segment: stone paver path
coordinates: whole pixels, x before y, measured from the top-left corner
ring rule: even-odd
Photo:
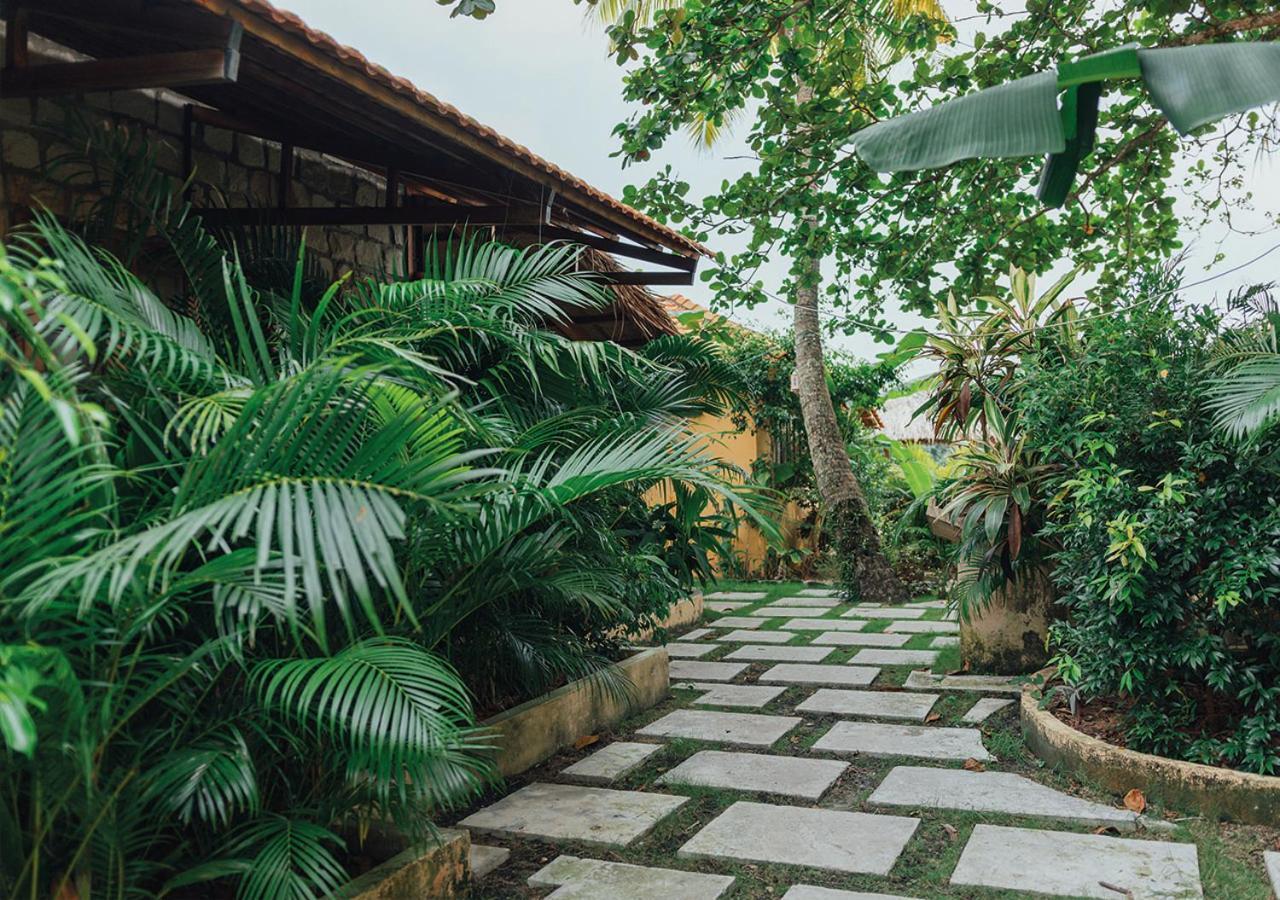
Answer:
[[[842,890],[809,885],[798,885],[791,887],[781,900],[919,900],[919,898],[904,897],[900,895],[894,895]]]
[[[858,666],[793,663],[782,663],[772,667],[758,677],[760,683],[774,683],[843,686],[863,686],[870,685],[881,671],[877,668]]]
[[[838,606],[840,602],[837,598],[829,597],[803,596],[785,597],[770,605],[775,606],[790,606],[801,607],[830,608]]]
[[[767,643],[782,644],[791,642],[797,636],[792,633],[780,631],[764,631],[748,629],[739,629],[727,633],[714,640],[718,642],[727,643]]]
[[[703,710],[676,710],[638,730],[636,734],[653,737],[676,737],[746,746],[768,747],[801,722],[799,717],[772,716],[760,714]]]
[[[1136,840],[1093,835],[978,824],[972,834],[951,877],[951,883],[1024,891],[1030,888],[1040,893],[1114,900],[1128,895],[1138,900],[1182,900],[1203,897],[1199,879],[1196,847],[1191,844]]]
[[[504,863],[510,856],[511,849],[472,843],[470,847],[470,862],[473,879],[480,880]]]
[[[1272,889],[1276,896],[1280,898],[1280,852],[1272,852],[1268,851],[1263,854],[1265,862],[1272,885]]]
[[[822,608],[787,606],[765,606],[747,614],[753,616],[800,618],[826,616],[830,611]]]
[[[695,705],[761,708],[776,698],[787,689],[783,686],[755,685],[701,682],[683,682],[672,685],[706,692],[691,702]]]
[[[474,831],[572,840],[615,846],[625,846],[647,833],[663,818],[685,803],[687,798],[669,795],[535,782],[462,820],[459,824]]]
[[[996,712],[1015,703],[1012,699],[988,698],[981,698],[962,716],[962,721],[971,724],[978,724],[984,721]]]
[[[708,609],[718,612],[729,612],[746,607],[751,604],[744,602],[715,601],[706,601],[704,605]]]
[[[804,866],[833,871],[887,874],[919,824],[915,818],[774,805],[740,801],[733,804],[679,849],[678,856],[722,858],[747,862],[766,862]]]
[[[817,801],[848,768],[848,764],[839,761],[750,753],[714,751],[710,750],[697,753],[661,777],[658,783],[696,785],[784,795]]]
[[[865,690],[845,690],[822,688],[796,706],[797,711],[913,721],[923,721],[939,698],[939,695],[919,694]]]
[[[767,592],[744,592],[720,591],[706,595],[706,600],[725,601],[738,601],[753,602],[763,600],[767,596]]]
[[[869,648],[858,651],[849,661],[855,664],[872,665],[934,665],[939,655],[938,651],[924,650],[882,649]]]
[[[616,741],[593,753],[584,759],[566,768],[563,773],[584,781],[600,784],[609,784],[639,766],[654,753],[662,749],[662,744]]]
[[[704,645],[691,642],[674,642],[664,646],[670,658],[698,658],[706,655],[715,649],[714,645]]]
[[[604,896],[614,900],[650,900],[655,897],[687,898],[691,900],[718,900],[736,881],[732,876],[714,875],[596,860],[562,855],[527,879],[531,887],[558,887],[546,900],[598,900]]]
[[[1013,773],[972,771],[914,766],[897,766],[889,773],[868,799],[870,804],[913,808],[924,807],[1032,816],[1095,826],[1108,826],[1127,831],[1135,830],[1137,815],[1126,809],[1119,809],[1068,795]]]
[[[847,632],[862,632],[869,623],[865,620],[825,619],[792,619],[782,624],[781,629],[786,630],[813,631],[832,632],[836,631]]]
[[[834,651],[833,647],[805,646],[744,645],[733,650],[724,657],[727,660],[773,661],[789,662],[819,662],[830,656]]]
[[[747,663],[706,662],[695,660],[671,659],[669,666],[669,676],[672,681],[683,680],[710,681],[731,681],[747,669]]]
[[[995,888],[1014,896],[1202,898],[1195,845],[1150,836],[1135,815],[1114,802],[1095,802],[1041,782],[1040,774],[1014,759],[1015,771],[1001,771],[983,736],[1004,728],[1025,679],[942,673],[956,667],[957,625],[940,599],[894,607],[838,602],[834,590],[816,588],[778,599],[778,592],[732,591],[709,603],[735,607],[731,615],[714,616],[669,644],[671,686],[697,693],[643,717],[643,724],[577,756],[571,765],[538,769],[532,782],[461,820],[478,835],[499,835],[516,853],[491,879],[523,882],[557,900],[782,896],[783,900],[917,900],[935,897],[949,879],[948,896],[966,897]],[[477,871],[502,862],[508,848],[474,844]],[[956,852],[939,851],[939,822],[948,824]],[[1280,893],[1280,852],[1264,858]],[[1134,837],[1088,833],[1098,827],[1122,830]],[[1001,815],[1001,826],[981,820]]]
[[[931,727],[847,721],[837,723],[813,745],[813,749],[834,753],[863,753],[871,755],[921,757],[940,760],[965,760],[970,758],[985,760],[990,758],[981,741],[981,734],[977,729],[946,727]]]
[[[718,628],[747,629],[755,629],[763,627],[766,623],[763,619],[736,615],[734,616],[723,616],[717,619],[713,624]]]
[[[828,631],[820,634],[812,639],[812,643],[818,645],[849,646],[866,646],[899,648],[912,638],[909,634],[890,634],[879,632],[866,633],[855,631],[851,632],[841,631]]]
[[[970,675],[939,675],[925,671],[912,671],[904,683],[905,688],[915,690],[971,691],[975,692],[1020,695],[1025,679],[1002,676]]]

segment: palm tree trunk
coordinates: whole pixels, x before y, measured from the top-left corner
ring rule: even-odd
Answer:
[[[799,266],[799,282],[795,292],[794,330],[796,389],[802,412],[817,489],[840,566],[840,579],[852,598],[871,602],[904,603],[909,594],[884,556],[864,493],[855,477],[826,382],[818,304],[822,257],[820,250],[805,250]],[[796,92],[798,105],[812,99],[812,89],[803,83]],[[810,218],[808,224],[816,228],[816,219]]]
[[[795,292],[794,336],[796,359],[796,390],[801,408],[818,492],[840,565],[841,580],[853,596],[866,602],[903,603],[909,595],[883,554],[863,490],[855,477],[826,382],[818,309],[818,283],[821,258],[813,256],[801,261],[807,275]]]

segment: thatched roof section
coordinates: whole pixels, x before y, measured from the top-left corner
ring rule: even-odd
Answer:
[[[890,398],[878,410],[879,419],[883,422],[882,431],[886,436],[898,441],[922,443],[946,443],[935,436],[932,424],[926,416],[914,417],[915,410],[922,404],[924,398],[919,394]]]
[[[570,337],[581,340],[611,341],[627,346],[636,346],[661,335],[678,333],[677,324],[664,308],[663,299],[643,286],[633,285],[611,285],[606,289],[616,297],[615,303],[607,310],[571,310],[571,325],[562,330]],[[612,255],[590,248],[584,248],[580,265],[582,269],[600,272],[620,272],[625,270]]]

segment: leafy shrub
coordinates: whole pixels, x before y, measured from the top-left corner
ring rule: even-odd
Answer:
[[[1127,702],[1126,740],[1134,749],[1265,773],[1280,773],[1280,511],[1275,490],[1280,469],[1276,442],[1236,443],[1214,428],[1203,394],[1210,353],[1225,329],[1213,314],[1181,310],[1174,296],[1174,275],[1146,277],[1123,305],[1081,316],[1079,339],[1055,328],[1043,332],[1039,349],[1023,358],[1017,403],[1032,447],[1061,472],[1043,536],[1056,544],[1054,576],[1066,617],[1051,628],[1060,671],[1088,697],[1121,695]]]

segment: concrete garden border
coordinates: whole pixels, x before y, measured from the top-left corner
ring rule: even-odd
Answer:
[[[633,713],[652,707],[669,695],[669,660],[665,648],[657,647],[641,651],[617,664],[634,686],[631,698],[616,698],[600,690],[585,679],[575,681],[495,716],[481,723],[495,731],[497,750],[495,761],[501,775],[509,777],[525,771],[572,744],[579,738],[615,724]]]
[[[1120,748],[1075,730],[1046,710],[1040,710],[1038,696],[1029,688],[1022,692],[1020,708],[1021,727],[1027,745],[1039,758],[1083,779],[1120,794],[1137,787],[1150,799],[1158,800],[1172,807],[1245,824],[1273,825],[1280,820],[1280,778],[1171,759]]]
[[[464,829],[441,829],[439,843],[414,846],[399,853],[348,883],[333,896],[342,900],[419,900],[424,897],[439,898],[461,897],[471,881],[470,856],[470,834]]]

